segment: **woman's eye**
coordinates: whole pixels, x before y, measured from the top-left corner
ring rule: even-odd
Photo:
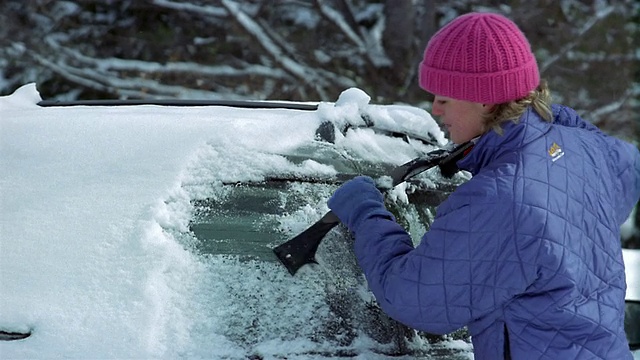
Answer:
[[[437,103],[440,105],[444,105],[446,102],[446,100],[437,100]]]

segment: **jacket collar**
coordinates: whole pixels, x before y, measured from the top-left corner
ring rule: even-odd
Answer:
[[[523,146],[544,135],[550,129],[550,124],[542,119],[530,106],[521,117],[516,121],[510,121],[502,124],[503,134],[501,135],[491,130],[480,136],[471,152],[464,158],[457,162],[459,168],[470,172],[475,175],[494,160],[508,153],[512,153]]]

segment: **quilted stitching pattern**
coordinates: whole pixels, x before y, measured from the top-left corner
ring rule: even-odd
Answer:
[[[638,152],[628,144],[606,136],[565,107],[554,106],[555,125],[542,122],[533,111],[526,113],[517,124],[506,125],[504,137],[491,132],[482,137],[470,155],[458,164],[475,174],[471,180],[457,189],[439,208],[435,221],[419,246],[414,249],[407,233],[396,223],[373,215],[359,214],[355,247],[358,260],[381,307],[391,316],[412,327],[435,333],[447,333],[467,324],[472,334],[477,359],[503,359],[503,327],[506,322],[510,337],[512,357],[518,359],[631,359],[623,327],[625,280],[619,240],[619,227],[638,198]],[[633,200],[620,205],[621,190],[632,191]]]

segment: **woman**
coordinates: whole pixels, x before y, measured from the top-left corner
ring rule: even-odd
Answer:
[[[435,34],[428,44],[420,68],[420,86],[435,96],[432,110],[449,132],[455,144],[475,139],[475,146],[457,165],[474,176],[455,190],[439,207],[435,220],[415,249],[410,237],[383,205],[383,197],[369,177],[359,177],[342,185],[329,200],[328,206],[355,235],[355,252],[371,289],[382,309],[395,319],[415,329],[442,334],[467,326],[472,336],[476,359],[632,359],[624,331],[625,276],[620,243],[620,228],[640,196],[640,155],[634,146],[608,136],[564,106],[549,105],[549,90],[540,82],[538,68],[527,39],[513,22],[503,16],[486,13],[473,13],[458,17]]]

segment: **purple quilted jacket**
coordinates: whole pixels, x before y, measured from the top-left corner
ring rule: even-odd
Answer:
[[[510,122],[504,126],[503,136],[491,131],[481,137],[472,151],[457,164],[474,175],[472,179],[460,186],[439,207],[433,224],[415,250],[408,233],[397,224],[379,201],[374,207],[370,198],[367,206],[353,207],[349,227],[355,234],[355,252],[373,293],[383,310],[397,320],[413,328],[433,333],[448,333],[467,325],[472,337],[476,359],[633,359],[623,330],[625,278],[620,242],[620,227],[638,200],[640,189],[640,154],[632,145],[606,135],[582,119],[570,108],[553,105],[554,123],[543,122],[534,111],[525,112],[518,123]]]

